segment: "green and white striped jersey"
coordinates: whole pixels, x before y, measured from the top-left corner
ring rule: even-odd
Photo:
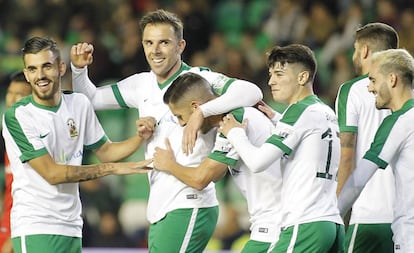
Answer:
[[[347,82],[340,87],[336,101],[336,110],[338,118],[340,132],[353,132],[357,134],[355,161],[357,167],[360,160],[368,149],[374,137],[376,131],[384,118],[390,114],[390,110],[378,110],[375,106],[375,96],[368,91],[369,80],[367,75],[363,75]],[[395,192],[393,175],[391,169],[377,171],[369,181],[352,207],[352,211],[350,224],[360,223],[362,224],[391,223],[393,216],[393,204]]]
[[[317,96],[311,95],[291,105],[286,109],[276,127],[275,132],[266,142],[276,146],[285,153],[281,160],[281,166],[283,178],[282,197],[282,226],[287,227],[298,224],[319,221],[329,221],[342,224],[337,205],[336,190],[337,184],[336,180],[340,154],[339,133],[338,125],[336,116],[331,108],[320,101]]]
[[[81,204],[79,194],[78,183],[70,183],[51,185],[29,165],[28,161],[48,153],[58,164],[81,165],[84,149],[94,149],[104,144],[107,138],[101,126],[87,97],[82,94],[70,93],[72,94],[62,94],[60,104],[55,107],[47,107],[36,103],[31,96],[26,97],[11,107],[4,115],[3,132],[14,178],[12,194],[13,198],[13,207],[11,213],[11,225],[12,237],[35,234],[52,234],[81,237],[82,231]]]
[[[383,169],[390,164],[394,175],[396,196],[394,210],[394,218],[391,226],[393,231],[393,240],[395,245],[400,245],[404,252],[414,252],[414,193],[413,189],[414,175],[414,129],[413,125],[414,119],[414,98],[405,103],[401,109],[386,117],[380,126],[370,147],[363,158],[371,161]],[[383,194],[383,190],[378,192],[379,195]]]

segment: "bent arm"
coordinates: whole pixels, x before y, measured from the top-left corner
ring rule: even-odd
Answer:
[[[353,204],[359,196],[366,184],[369,180],[374,174],[378,168],[378,165],[366,159],[362,159],[358,166],[351,175],[350,175],[338,197],[338,206],[342,217],[349,211]]]
[[[29,165],[33,168],[50,184],[54,185],[64,183],[71,183],[91,180],[99,178],[110,174],[117,175],[137,174],[142,173],[146,173],[149,171],[145,167],[152,161],[151,159],[138,162],[112,163],[106,163],[91,165],[79,166],[55,164],[55,162],[49,154],[46,154],[28,161]]]
[[[170,166],[164,168],[165,170],[187,185],[198,190],[201,190],[208,186],[212,182],[216,182],[224,176],[227,171],[227,165],[216,161],[207,157],[198,167],[189,167],[183,166],[174,161],[171,162]]]
[[[244,129],[240,127],[235,127],[230,130],[227,135],[227,138],[234,147],[240,156],[243,161],[247,166],[253,173],[257,173],[263,171],[271,165],[275,161],[283,156],[284,152],[280,149],[274,145],[269,143],[264,143],[261,147],[257,147],[251,144],[246,134]]]
[[[337,196],[340,193],[346,181],[351,174],[355,165],[355,159],[356,137],[356,133],[352,132],[341,132],[340,135],[340,143],[341,147],[340,152],[340,161],[338,171],[338,175]]]
[[[241,80],[235,80],[228,88],[226,92],[220,96],[200,106],[204,118],[214,115],[225,113],[240,107],[248,106],[252,106],[259,102],[263,97],[261,89],[253,83],[247,81]]]
[[[140,146],[144,142],[144,138],[137,135],[126,140],[118,142],[114,142],[108,141],[104,144],[98,148],[93,151],[101,162],[112,162],[119,161],[133,154]]]

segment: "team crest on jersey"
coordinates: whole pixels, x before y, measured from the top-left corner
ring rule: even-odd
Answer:
[[[213,80],[212,84],[213,84],[212,86],[215,93],[220,94],[224,93],[225,84],[230,80],[230,78],[226,76],[221,74],[222,75],[217,76],[216,79]]]
[[[78,136],[78,132],[76,128],[76,125],[74,119],[70,118],[67,121],[67,125],[69,128],[69,132],[71,137],[76,137]]]

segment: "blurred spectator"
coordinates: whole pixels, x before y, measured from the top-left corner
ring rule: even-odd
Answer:
[[[208,16],[209,11],[208,6],[208,2],[203,0],[175,0],[175,13],[180,16],[181,19],[185,28],[184,37],[185,40],[192,43],[187,43],[186,48],[183,54],[183,60],[187,63],[191,58],[195,51],[204,50],[208,47],[209,40],[209,36],[211,32],[210,20]]]
[[[400,43],[400,47],[403,48],[407,49],[413,56],[414,54],[414,7],[410,7],[412,8],[403,9],[401,14],[400,17],[401,17],[400,22],[400,26],[397,30],[399,35]]]
[[[269,18],[265,20],[263,26],[263,30],[270,38],[274,43],[281,46],[295,42],[299,42],[305,31],[307,19],[303,12],[303,8],[300,4],[300,0],[277,0],[279,1],[274,1],[275,3],[272,8],[272,12]]]

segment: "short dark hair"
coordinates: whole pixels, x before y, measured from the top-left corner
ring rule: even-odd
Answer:
[[[45,50],[49,50],[53,52],[53,54],[57,56],[57,59],[59,63],[61,60],[60,50],[56,43],[53,39],[46,37],[33,37],[31,38],[25,42],[24,46],[22,49],[23,59],[26,54],[35,54],[40,52],[41,51]]]
[[[28,83],[26,79],[23,71],[19,71],[15,72],[11,74],[10,74],[9,78],[10,82],[24,82]]]
[[[190,72],[186,72],[175,79],[167,90],[164,95],[163,100],[165,104],[175,104],[186,96],[190,92],[195,92],[191,95],[194,95],[194,99],[206,100],[214,96],[214,94],[210,85],[206,79],[199,75],[195,73]]]
[[[373,51],[380,51],[390,49],[394,49],[398,48],[399,44],[399,39],[398,34],[394,28],[384,23],[377,22],[375,23],[369,23],[363,26],[361,26],[356,30],[355,37],[355,41],[361,42],[361,41],[365,42],[369,44]]]
[[[267,65],[269,68],[273,67],[276,62],[279,62],[283,64],[288,63],[297,63],[303,65],[307,71],[309,71],[310,76],[313,81],[317,70],[317,65],[315,56],[312,50],[308,47],[304,45],[298,44],[291,44],[283,47],[277,46],[272,49],[268,54],[267,61]]]
[[[139,24],[140,24],[141,33],[144,33],[143,32],[145,28],[148,24],[167,24],[171,25],[174,29],[177,40],[182,40],[183,38],[183,24],[179,17],[175,14],[162,9],[158,9],[149,13],[142,17]]]

